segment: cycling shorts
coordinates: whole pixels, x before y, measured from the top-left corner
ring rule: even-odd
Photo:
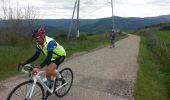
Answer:
[[[65,56],[61,56],[59,57],[58,57],[54,60],[49,62],[49,64],[48,65],[53,62],[54,63],[57,65],[57,69],[58,69],[60,64],[63,62],[64,62]]]

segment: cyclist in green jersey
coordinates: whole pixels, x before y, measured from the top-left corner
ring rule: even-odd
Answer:
[[[41,28],[34,30],[32,33],[32,37],[36,44],[36,51],[34,55],[29,59],[27,60],[23,63],[19,64],[20,65],[24,66],[26,64],[30,63],[34,61],[38,58],[41,53],[43,53],[46,57],[44,61],[39,65],[35,68],[34,67],[33,72],[38,73],[40,69],[44,67],[45,66],[47,66],[46,71],[46,77],[49,82],[53,79],[50,78],[53,76],[57,76],[59,80],[61,78],[62,78],[58,71],[56,73],[55,68],[56,70],[63,61],[64,61],[66,54],[66,53],[63,47],[59,44],[53,39],[45,35],[46,32],[45,31],[43,28]]]

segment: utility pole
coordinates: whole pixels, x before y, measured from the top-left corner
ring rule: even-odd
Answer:
[[[75,11],[77,3],[77,0],[75,0],[74,10],[73,10],[71,22],[69,27],[69,31],[67,37],[69,39],[71,32],[72,25],[74,16]]]
[[[77,38],[79,38],[79,12],[80,0],[78,0],[77,9]]]
[[[113,28],[111,29],[114,29],[114,19],[113,6],[113,0],[111,0],[112,13],[112,21],[113,27],[112,25]]]

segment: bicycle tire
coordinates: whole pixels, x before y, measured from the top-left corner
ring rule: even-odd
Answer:
[[[24,93],[24,90],[23,89],[21,89],[23,85],[24,86],[24,85],[32,84],[33,82],[31,79],[30,81],[25,81],[26,82],[21,83],[15,87],[13,90],[10,92],[10,94],[8,95],[7,100],[28,100],[24,98],[24,94],[25,94],[26,97],[26,93]],[[36,85],[34,89],[36,88],[37,85],[40,88],[42,94],[39,100],[44,100],[44,90],[41,84],[38,83],[36,83]],[[12,99],[12,97],[14,96],[15,93],[17,96],[19,96],[16,91],[20,89],[20,91],[22,94],[21,94],[22,96],[21,97],[25,99],[16,99],[16,98]],[[34,94],[31,95],[34,96],[36,93],[34,93],[34,91],[33,92]],[[28,87],[25,88],[26,91]],[[37,99],[33,99],[33,100],[37,100]],[[38,91],[39,92],[39,91]],[[16,92],[16,93],[15,92]],[[38,96],[39,97],[39,96]],[[32,100],[32,99],[31,100]]]
[[[70,74],[70,78],[71,76],[70,82],[67,84],[69,85],[67,85],[59,90],[55,92],[56,96],[61,97],[65,96],[69,91],[71,88],[73,81],[73,73],[71,69],[69,68],[65,68],[60,71],[61,76],[65,79],[66,82],[69,82],[66,80],[66,76],[64,76],[64,72],[68,71]],[[64,89],[66,86],[68,86],[67,90],[65,91],[63,92],[65,93],[60,93],[60,90]],[[56,77],[55,87],[56,87],[57,81],[58,81]]]

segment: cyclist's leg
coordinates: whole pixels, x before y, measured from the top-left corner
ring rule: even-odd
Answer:
[[[57,74],[57,78],[61,78],[61,76],[58,70],[57,69],[58,69],[60,64],[64,62],[65,57],[63,56],[61,57],[60,57],[54,60],[53,62],[57,65],[56,74]]]
[[[55,76],[56,74],[55,70],[57,67],[58,66],[54,63],[52,62],[47,66],[46,71],[46,78],[49,80],[51,80],[51,76]]]
[[[112,48],[113,44],[113,39],[110,39],[110,48]]]
[[[113,38],[112,43],[113,41],[112,46],[115,47],[115,39],[114,40]]]
[[[59,65],[63,62],[64,62],[65,57],[59,57],[57,58],[49,64],[46,70],[46,76],[48,80],[51,80],[51,76],[57,76],[59,79],[61,77],[59,71],[55,69],[58,69]]]

